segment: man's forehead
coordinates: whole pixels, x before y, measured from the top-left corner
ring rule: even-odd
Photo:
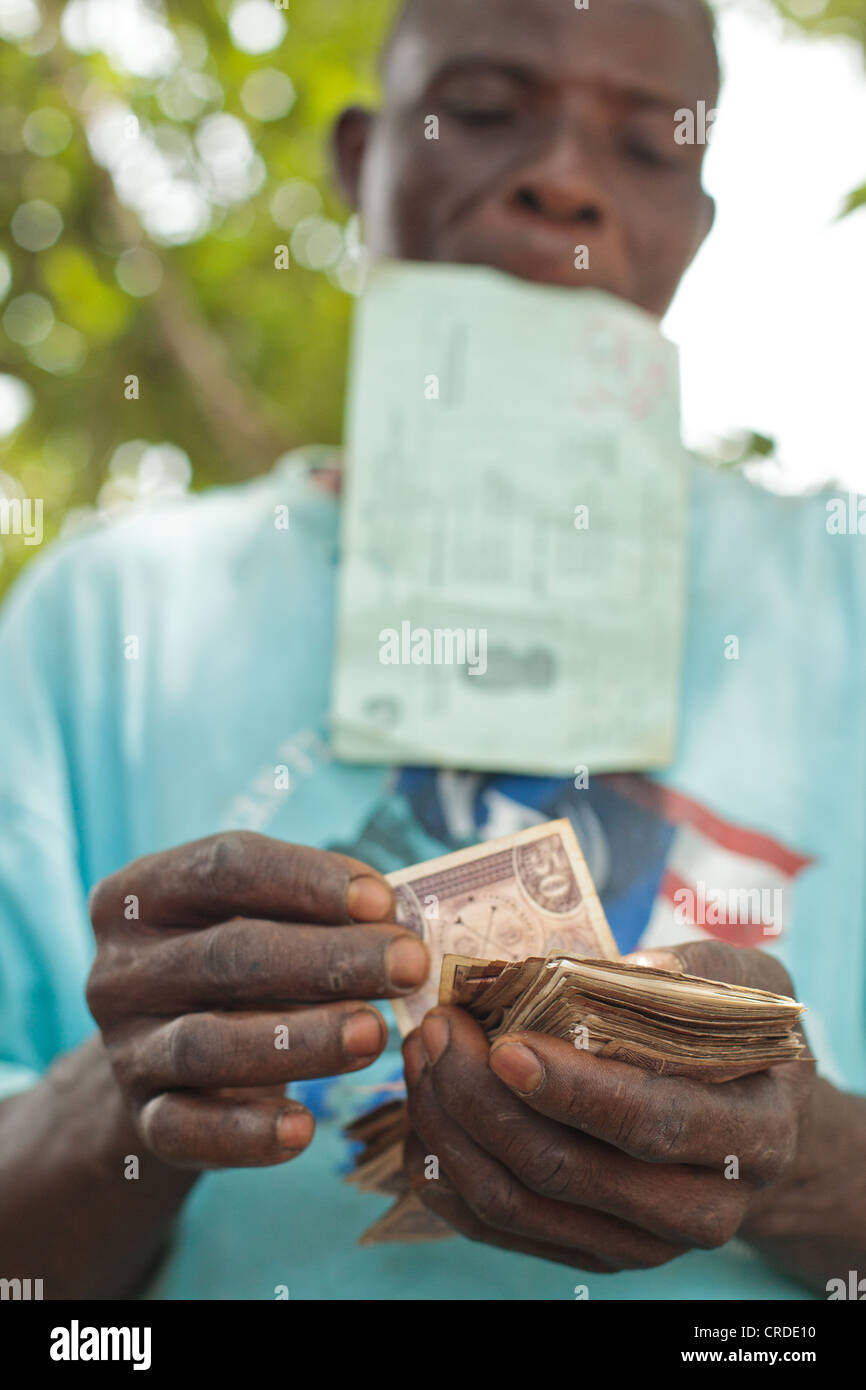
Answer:
[[[393,37],[386,68],[389,94],[399,100],[419,93],[440,69],[473,61],[535,69],[553,81],[596,79],[690,100],[713,96],[718,76],[711,22],[701,0],[588,0],[587,9],[576,9],[571,0],[409,0]]]

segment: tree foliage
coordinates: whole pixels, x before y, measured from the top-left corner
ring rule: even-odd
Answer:
[[[5,227],[0,268],[0,423],[11,377],[26,386],[32,405],[26,419],[0,442],[0,495],[43,498],[46,539],[96,505],[103,512],[183,483],[187,456],[196,488],[256,474],[298,442],[340,437],[346,337],[356,270],[349,213],[334,192],[327,145],[330,125],[343,104],[376,99],[375,55],[394,9],[393,0],[316,0],[316,4],[267,5],[285,27],[283,39],[265,52],[243,52],[236,39],[255,41],[262,11],[221,0],[173,0],[160,13],[174,40],[174,56],[147,73],[148,44],[109,42],[119,12],[130,0],[76,0],[65,5],[39,0],[42,22],[37,32],[0,43],[0,223]],[[35,553],[19,536],[1,536],[1,586]],[[161,200],[178,204],[174,228],[141,212]],[[182,222],[197,189],[200,225]],[[289,247],[289,269],[275,269],[278,246]]]

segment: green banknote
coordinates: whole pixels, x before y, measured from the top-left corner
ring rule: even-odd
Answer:
[[[688,466],[680,438],[677,354],[652,317],[603,292],[534,285],[482,267],[384,262],[373,270],[356,312],[350,373],[338,629],[332,712],[333,751],[347,761],[411,763],[563,776],[664,766],[674,754],[682,629]]]

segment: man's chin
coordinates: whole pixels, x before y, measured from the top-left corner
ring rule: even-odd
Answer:
[[[525,281],[571,289],[596,289],[626,300],[630,298],[625,288],[614,282],[614,278],[588,269],[578,269],[567,258],[504,253],[499,249],[488,252],[474,249],[437,256],[437,258],[451,263],[484,265]]]
[[[564,269],[559,266],[544,265],[533,262],[527,263],[519,262],[515,264],[498,263],[494,267],[517,278],[541,284],[546,284],[575,290],[594,289],[608,292],[622,298],[625,297],[619,289],[604,279],[592,277],[586,272]]]

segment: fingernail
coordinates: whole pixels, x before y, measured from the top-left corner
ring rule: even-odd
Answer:
[[[282,1149],[297,1151],[304,1149],[309,1143],[312,1136],[314,1127],[312,1117],[308,1112],[300,1111],[282,1111],[277,1120],[277,1140]]]
[[[408,1085],[413,1086],[419,1081],[426,1068],[426,1060],[420,1034],[415,1034],[406,1040],[403,1045],[404,1069],[405,1077]]]
[[[426,948],[417,938],[408,935],[399,937],[390,944],[387,954],[387,971],[390,984],[401,989],[416,989],[427,980],[429,969],[429,958]]]
[[[683,973],[683,967],[677,956],[672,952],[664,950],[648,950],[631,953],[622,957],[622,963],[647,968],[651,968],[673,973]]]
[[[509,1086],[522,1094],[532,1094],[538,1089],[542,1082],[544,1074],[542,1065],[537,1057],[528,1047],[518,1043],[504,1043],[493,1047],[490,1056],[490,1065],[495,1074]]]
[[[368,875],[361,875],[350,880],[347,892],[347,907],[351,916],[360,921],[378,921],[387,920],[391,912],[393,897],[391,888],[381,879]]]
[[[448,1045],[450,1037],[450,1029],[447,1020],[439,1014],[424,1019],[421,1029],[421,1036],[423,1049],[429,1064],[433,1065],[437,1062]]]
[[[384,1041],[382,1027],[379,1017],[370,1010],[361,1010],[351,1015],[343,1025],[341,1036],[345,1052],[352,1057],[370,1057],[378,1054]]]

